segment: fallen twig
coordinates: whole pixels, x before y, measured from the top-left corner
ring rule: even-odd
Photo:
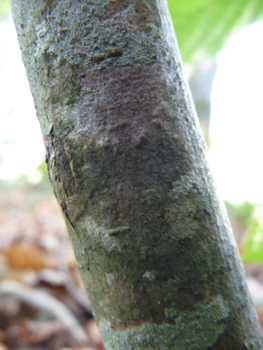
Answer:
[[[24,302],[29,304],[37,308],[47,311],[60,321],[68,330],[77,342],[81,345],[87,344],[88,340],[88,336],[84,331],[82,327],[76,318],[67,307],[54,297],[46,292],[34,289],[29,288],[17,282],[5,281],[0,283],[0,295],[6,294],[15,296]]]

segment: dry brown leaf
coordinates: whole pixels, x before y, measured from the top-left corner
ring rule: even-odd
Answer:
[[[0,350],[8,350],[8,348],[4,345],[0,343]]]
[[[6,338],[6,336],[5,331],[0,331],[0,343],[1,345],[3,341],[4,342]],[[1,347],[0,349],[1,350]]]
[[[41,269],[50,268],[54,267],[54,263],[50,257],[44,251],[40,249],[36,246],[32,244],[26,243],[21,243],[19,244],[11,245],[2,251],[5,257],[8,264],[11,268],[20,269]]]
[[[17,282],[24,283],[25,279],[25,274],[26,276],[25,270],[18,269],[14,269],[10,268],[1,276],[1,281],[8,280],[16,281]]]
[[[258,313],[259,322],[261,327],[262,333],[263,331],[263,310],[260,310],[259,308],[255,308],[257,309],[257,315]]]
[[[0,295],[12,295],[20,299],[20,300],[37,308],[43,309],[45,310],[57,318],[65,327],[70,332],[72,336],[80,345],[84,345],[88,343],[88,338],[81,325],[78,320],[67,307],[58,300],[48,293],[43,291],[30,288],[16,282],[9,282],[5,281],[0,283]]]
[[[104,348],[100,349],[99,349],[96,347],[87,347],[83,348],[79,348],[76,350],[104,350]],[[77,349],[67,348],[69,347],[65,347],[60,350],[75,350]]]
[[[85,324],[85,330],[89,337],[90,341],[90,343],[98,349],[104,350],[103,344],[99,330],[96,323],[94,319],[92,319]]]
[[[22,325],[19,336],[28,345],[36,345],[46,341],[50,339],[54,336],[61,332],[64,327],[64,326],[60,321],[46,322],[27,321],[22,324]]]

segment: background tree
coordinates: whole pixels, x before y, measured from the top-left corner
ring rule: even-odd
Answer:
[[[204,146],[183,74],[167,6],[165,1],[97,1],[14,1],[12,7],[23,58],[45,142],[50,179],[56,196],[63,210],[85,286],[107,349],[262,349],[262,339],[255,312],[248,294],[243,271],[233,238],[222,205],[218,202],[205,158]]]

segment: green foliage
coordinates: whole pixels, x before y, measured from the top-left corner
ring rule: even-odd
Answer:
[[[236,221],[237,222],[245,229],[247,229],[252,224],[254,220],[253,218],[257,209],[259,206],[250,202],[245,201],[245,202],[238,204],[234,204],[227,201],[225,201],[225,203],[229,217]]]
[[[1,20],[9,13],[10,9],[10,5],[9,0],[0,0],[0,20]]]
[[[39,166],[37,168],[34,173],[29,176],[26,176],[26,182],[32,186],[34,186],[42,189],[48,192],[52,192],[53,191],[50,183],[49,178],[47,167],[47,165],[44,159],[43,159]]]
[[[263,206],[254,204],[249,202],[245,202],[240,204],[236,204],[225,202],[228,213],[231,223],[238,223],[239,230],[247,231],[242,241],[240,248],[241,256],[244,263],[258,263],[263,264]]]
[[[262,264],[263,264],[263,217],[262,215],[256,218],[255,218],[253,222],[251,223],[249,231],[245,238],[244,243],[243,249],[242,259],[244,263],[249,263],[256,262]]]
[[[50,183],[47,168],[47,166],[44,159],[43,159],[39,166],[37,168],[33,173],[29,174],[30,175],[26,174],[21,175],[17,178],[8,180],[4,180],[0,179],[0,192],[1,192],[3,188],[7,187],[8,188],[17,187],[22,186],[20,187],[25,187],[27,186],[31,188],[37,188],[38,190],[42,190],[47,193],[51,193],[54,191],[53,190]]]
[[[194,55],[201,51],[202,52],[213,55],[222,48],[229,36],[239,29],[242,26],[263,18],[263,0],[222,0],[218,1],[212,0],[190,0],[186,1],[178,0],[168,0],[170,10],[176,33],[181,53],[184,61],[189,61],[194,58]]]

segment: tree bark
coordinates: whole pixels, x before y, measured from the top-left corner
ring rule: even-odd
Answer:
[[[255,310],[248,293],[242,266],[224,209],[218,200],[206,160],[204,143],[200,133],[193,105],[183,73],[180,55],[165,0],[63,0],[11,0],[13,15],[30,86],[44,138],[50,179],[66,220],[80,270],[106,349],[176,349],[185,350],[262,349],[262,340]]]

